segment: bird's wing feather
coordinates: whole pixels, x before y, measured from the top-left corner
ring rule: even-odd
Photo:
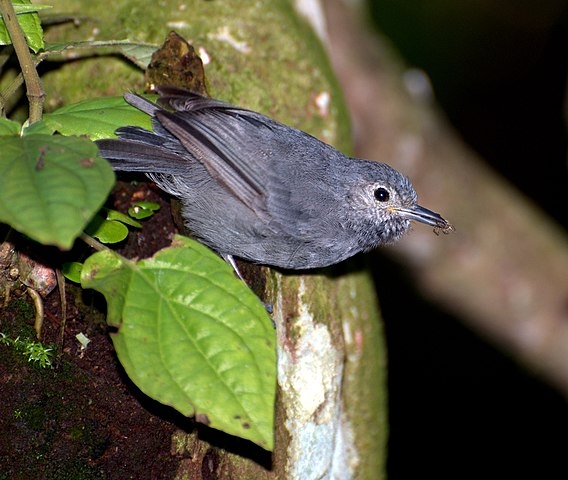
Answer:
[[[176,111],[159,110],[155,114],[156,120],[171,134],[176,137],[188,152],[203,164],[213,178],[258,215],[285,230],[292,225],[312,225],[316,222],[326,220],[317,218],[320,210],[306,201],[307,192],[302,188],[305,178],[290,165],[289,158],[298,158],[310,165],[316,178],[310,180],[317,184],[329,174],[328,164],[339,154],[333,148],[303,132],[283,125],[261,114],[173,87],[160,87],[159,105]],[[318,195],[329,195],[328,189],[321,188]],[[319,204],[321,197],[312,199]],[[305,149],[304,144],[309,144],[311,148]]]
[[[191,176],[191,162],[199,162],[214,180],[261,219],[281,223],[300,218],[302,213],[290,200],[289,182],[280,178],[282,163],[286,163],[286,157],[298,150],[298,138],[290,135],[290,129],[261,114],[193,93],[183,89],[162,86],[158,88],[159,98],[157,104],[135,94],[126,94],[125,98],[130,104],[153,116],[153,132],[134,127],[124,127],[117,131],[122,140],[104,140],[98,142],[102,155],[113,159],[113,164],[118,169],[162,173],[179,173]]]
[[[271,157],[271,153],[268,149],[275,132],[267,131],[280,125],[264,115],[217,100],[202,96],[179,88],[161,86],[158,90],[160,97],[157,103],[164,108],[152,111],[156,123],[179,141],[191,156],[202,164],[213,178],[245,205],[262,217],[266,213],[267,191]],[[151,109],[146,102],[128,94],[127,101],[147,112]]]
[[[216,110],[205,110],[198,114],[191,115],[185,112],[157,112],[156,117],[169,132],[174,135],[191,155],[205,166],[210,175],[243,203],[253,209],[262,205],[266,187],[262,180],[266,177],[263,173],[267,167],[262,150],[263,145],[258,143],[254,130],[243,120]]]
[[[188,160],[182,147],[166,130],[162,136],[138,127],[121,127],[116,132],[120,138],[96,140],[97,145],[101,156],[110,160],[115,170],[161,173],[171,173],[182,174],[188,172]]]

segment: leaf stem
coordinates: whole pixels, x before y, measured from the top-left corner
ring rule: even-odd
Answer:
[[[99,251],[110,250],[105,245],[99,242],[92,237],[83,232],[79,235],[80,239],[84,241],[87,245],[91,246],[95,250]]]
[[[34,328],[39,341],[41,338],[41,332],[43,324],[44,314],[44,310],[43,301],[40,295],[37,291],[30,287],[28,287],[27,292],[33,301],[36,313],[35,314]]]
[[[41,120],[43,108],[43,101],[45,94],[27,43],[24,35],[19,23],[11,0],[0,0],[0,11],[15,50],[22,72],[26,86],[28,101],[29,99],[29,122],[30,124]]]

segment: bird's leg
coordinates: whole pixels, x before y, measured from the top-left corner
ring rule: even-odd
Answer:
[[[237,276],[248,286],[248,284],[240,272],[236,263],[233,256],[228,254],[220,254],[223,259],[228,263],[230,264],[234,271]],[[262,303],[269,314],[273,313],[273,305],[269,303],[262,302]]]
[[[240,272],[236,263],[233,256],[228,254],[221,254],[221,256],[226,262],[230,264],[236,274],[245,284],[247,283]]]

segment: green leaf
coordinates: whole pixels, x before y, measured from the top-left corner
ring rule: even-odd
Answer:
[[[83,264],[79,262],[67,262],[62,264],[62,268],[61,270],[63,274],[67,279],[76,283],[80,283],[81,276],[81,272],[83,268]]]
[[[212,427],[247,439],[269,450],[273,449],[273,424],[276,376],[275,331],[263,305],[247,286],[235,276],[230,266],[204,246],[188,238],[177,236],[173,245],[157,253],[153,258],[135,263],[125,259],[110,251],[97,252],[86,260],[82,275],[82,287],[96,289],[104,295],[108,304],[108,323],[119,328],[113,339],[118,356],[128,375],[141,390],[154,399],[172,406],[185,415],[195,415],[196,419]]]
[[[42,120],[29,124],[25,123],[22,130],[22,135],[30,135],[41,134],[50,135],[54,133],[54,129],[53,129]]]
[[[0,117],[0,136],[10,135],[9,136],[19,135],[22,128],[22,126],[17,122],[6,118]]]
[[[112,220],[117,221],[136,228],[141,228],[142,224],[138,222],[129,216],[115,210],[109,209],[104,209],[106,212],[106,220]]]
[[[120,53],[140,68],[145,71],[151,61],[152,56],[159,47],[159,45],[138,43],[136,42],[126,41],[118,45]]]
[[[80,55],[79,51],[85,51],[85,55],[90,51],[96,50],[97,54],[117,52],[127,58],[141,69],[145,70],[150,62],[153,54],[159,47],[159,45],[136,42],[128,40],[98,40],[94,41],[74,41],[62,43],[46,43],[42,53],[48,56],[61,53],[64,51],[68,52],[75,50],[76,55]]]
[[[89,235],[96,238],[105,244],[111,244],[120,242],[126,238],[129,232],[127,227],[122,223],[118,221],[110,220],[104,218],[99,215],[95,215],[89,224],[85,227],[85,232]]]
[[[29,47],[36,53],[44,47],[43,36],[43,32],[39,16],[36,11],[51,7],[47,5],[31,5],[30,0],[13,0],[14,8],[17,14],[18,21],[24,34]],[[12,42],[5,25],[4,21],[0,18],[0,45],[10,45]]]
[[[141,220],[153,216],[154,212],[160,209],[160,205],[154,202],[142,201],[134,203],[129,209],[128,212],[131,217]]]
[[[84,138],[43,135],[38,134],[19,137],[0,137],[0,146],[0,222],[6,223],[40,243],[58,246],[63,249],[69,249],[76,238],[105,201],[114,183],[114,174],[108,162],[97,156],[97,148],[92,142]]]
[[[126,103],[122,97],[102,97],[102,98],[87,100],[66,106],[44,116],[43,120],[51,129],[65,135],[87,135],[93,139],[108,138],[115,137],[114,131],[121,126],[130,125],[139,126],[151,130],[151,118],[146,114]]]
[[[13,0],[14,9],[17,15],[27,13],[31,13],[52,8],[52,5],[44,5],[27,3],[27,4],[22,3],[18,3],[17,0]],[[0,17],[1,19],[1,14]]]

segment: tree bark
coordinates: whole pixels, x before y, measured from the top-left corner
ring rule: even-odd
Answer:
[[[356,261],[347,267],[304,275],[269,273],[266,300],[273,305],[278,345],[278,389],[276,415],[276,448],[270,461],[253,448],[206,441],[193,434],[178,432],[172,440],[172,452],[190,457],[181,461],[177,478],[246,478],[265,479],[383,478],[386,454],[386,435],[385,352],[377,302],[370,273]],[[299,19],[287,1],[191,2],[186,10],[179,10],[179,2],[154,2],[117,0],[107,10],[94,3],[66,0],[57,5],[60,13],[81,12],[83,23],[51,30],[52,40],[84,39],[94,32],[98,40],[120,37],[161,44],[172,27],[211,59],[205,67],[210,95],[268,114],[283,122],[300,128],[345,151],[350,149],[350,131],[340,93],[321,46],[309,28]],[[50,106],[65,104],[103,94],[119,95],[129,90],[143,90],[142,74],[118,59],[107,57],[76,61],[46,75],[44,80]],[[255,269],[252,275],[264,275],[266,270]]]
[[[568,253],[566,233],[489,167],[461,141],[437,110],[426,88],[423,95],[412,95],[404,84],[412,77],[424,82],[419,73],[408,68],[393,52],[387,40],[372,32],[364,20],[361,9],[348,7],[346,2],[331,0],[325,3],[329,34],[327,49],[343,89],[354,127],[357,156],[383,160],[409,175],[420,195],[421,203],[444,214],[457,228],[454,234],[437,238],[425,229],[417,229],[391,250],[412,273],[423,292],[467,323],[470,327],[511,353],[531,370],[542,376],[568,396]]]

